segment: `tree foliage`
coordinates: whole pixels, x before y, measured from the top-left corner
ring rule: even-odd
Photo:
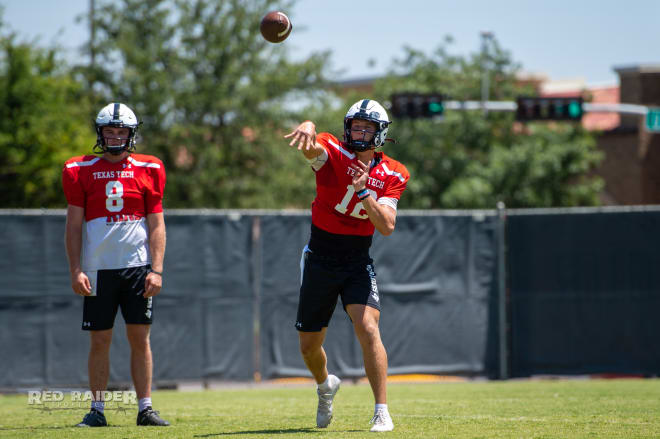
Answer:
[[[40,207],[63,207],[64,201],[61,186],[61,172],[64,161],[74,154],[79,154],[90,149],[94,142],[94,137],[90,129],[87,102],[81,86],[64,67],[64,63],[57,58],[57,48],[44,49],[27,42],[19,42],[14,34],[5,31],[0,20],[0,113],[0,182],[2,186],[0,206],[21,208]]]

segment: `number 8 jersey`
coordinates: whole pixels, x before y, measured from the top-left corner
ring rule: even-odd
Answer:
[[[164,167],[161,161],[153,156],[138,154],[132,154],[117,163],[112,163],[100,157],[91,155],[75,157],[66,162],[63,169],[63,188],[68,204],[84,208],[85,212],[85,225],[83,229],[82,271],[92,271],[106,269],[117,269],[147,265],[151,263],[148,240],[148,228],[145,217],[149,214],[163,212],[162,202],[166,177]]]
[[[331,233],[337,234],[369,236],[373,234],[375,229],[355,192],[352,182],[354,171],[349,164],[357,162],[357,156],[334,136],[328,133],[317,134],[316,142],[324,147],[325,151],[317,160],[311,160],[312,167],[316,173],[317,195],[312,204],[312,223],[317,227]],[[405,189],[410,175],[404,165],[380,152],[376,152],[372,161],[366,187],[378,203],[397,209],[398,200]]]

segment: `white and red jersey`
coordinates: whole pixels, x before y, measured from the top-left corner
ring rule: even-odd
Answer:
[[[316,173],[317,195],[312,204],[312,223],[317,227],[331,233],[338,234],[368,236],[373,234],[375,229],[355,192],[352,182],[354,171],[350,165],[357,162],[357,156],[334,136],[328,133],[317,134],[316,142],[326,148],[327,158],[323,164],[324,156],[318,163],[322,164],[312,166]],[[381,152],[376,152],[372,161],[366,187],[378,203],[397,209],[397,204],[410,176],[405,166]]]
[[[162,202],[166,177],[163,163],[152,155],[132,154],[117,163],[112,163],[98,156],[90,155],[71,158],[64,164],[62,179],[64,192],[69,205],[85,208],[85,226],[83,232],[82,265],[83,271],[94,271],[104,269],[118,269],[146,265],[151,263],[148,240],[149,233],[146,218],[147,214],[163,212]]]

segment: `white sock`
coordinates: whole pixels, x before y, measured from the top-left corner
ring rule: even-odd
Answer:
[[[326,379],[323,383],[317,385],[319,389],[320,389],[323,391],[329,390],[329,376],[331,375],[328,375]]]
[[[150,397],[147,397],[139,399],[138,403],[139,407],[138,411],[141,412],[148,407],[150,407],[152,406],[152,402]]]
[[[96,410],[101,413],[104,413],[104,401],[92,401],[91,404],[91,408]]]
[[[379,409],[383,410],[384,413],[389,414],[387,404],[375,404],[375,408],[374,413],[376,413]]]

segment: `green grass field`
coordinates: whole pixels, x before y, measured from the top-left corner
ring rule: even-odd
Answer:
[[[394,438],[660,438],[660,380],[621,380],[534,380],[503,382],[428,383],[418,384],[393,383],[389,385],[389,406],[395,425],[394,432],[381,434]],[[28,407],[26,395],[0,395],[0,437],[57,438],[94,437],[131,438],[153,437],[250,438],[367,438],[376,435],[369,432],[369,421],[374,408],[369,385],[344,383],[335,400],[335,416],[331,425],[323,430],[315,428],[316,395],[313,386],[277,387],[257,386],[250,388],[188,392],[158,391],[153,396],[155,408],[174,425],[164,428],[135,426],[136,412],[106,411],[109,427],[94,429],[78,429],[70,427],[82,419],[86,409],[45,411]]]

